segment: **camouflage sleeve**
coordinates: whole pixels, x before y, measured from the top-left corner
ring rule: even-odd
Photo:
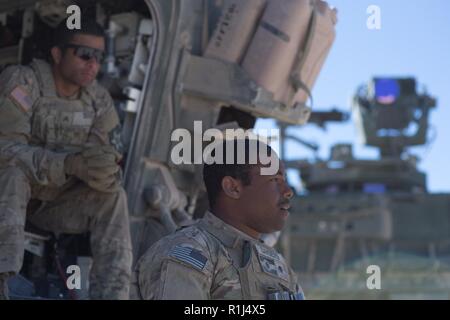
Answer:
[[[146,300],[205,300],[210,299],[210,293],[212,282],[214,267],[207,249],[201,247],[198,243],[191,239],[180,242],[172,242],[168,245],[161,241],[155,244],[140,261],[137,271],[138,277],[138,284],[141,297]]]
[[[104,145],[107,144],[111,145],[121,154],[123,154],[123,146],[121,138],[121,128],[119,118],[112,99],[108,91],[98,84],[96,88],[95,101],[96,116],[88,139],[91,143]]]
[[[39,95],[39,89],[37,81],[31,69],[23,66],[13,66],[5,69],[0,75],[0,164],[5,165],[15,165],[21,167],[27,175],[37,183],[43,185],[51,185],[60,186],[66,182],[66,178],[64,170],[64,162],[66,154],[53,152],[44,148],[30,145],[32,108]]]

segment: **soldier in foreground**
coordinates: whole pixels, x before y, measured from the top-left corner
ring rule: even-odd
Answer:
[[[205,163],[203,173],[211,211],[193,225],[161,239],[146,252],[137,264],[134,281],[137,288],[137,298],[148,299],[303,299],[303,292],[292,269],[287,265],[283,257],[272,248],[264,244],[260,238],[263,233],[272,233],[282,229],[289,214],[289,199],[293,196],[293,192],[287,184],[283,165],[269,146],[259,143],[259,148],[264,148],[272,161],[276,161],[278,170],[275,174],[263,175],[260,158],[256,164],[249,162],[250,152],[256,152],[245,139],[245,164],[237,164],[236,154],[233,164]],[[226,145],[232,143],[237,151],[237,140],[222,143],[219,148],[223,148],[223,159],[226,159]]]
[[[90,299],[128,299],[132,257],[128,217],[127,197],[120,183],[119,149],[117,135],[119,120],[109,93],[95,81],[100,67],[105,45],[103,29],[94,22],[83,20],[81,30],[68,30],[64,20],[56,30],[55,42],[51,49],[51,64],[41,60],[35,60],[28,66],[9,66],[0,76],[0,299],[8,298],[7,279],[20,271],[23,262],[24,248],[24,227],[26,218],[41,229],[61,233],[78,233],[89,232],[93,263],[90,276]],[[31,199],[43,201],[38,210],[27,215],[27,206]]]

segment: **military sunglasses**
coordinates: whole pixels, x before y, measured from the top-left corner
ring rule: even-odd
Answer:
[[[98,63],[101,64],[104,58],[104,51],[86,46],[74,44],[66,44],[62,47],[67,48],[73,48],[74,50],[74,54],[78,57],[85,61],[89,61],[93,58],[95,58]]]

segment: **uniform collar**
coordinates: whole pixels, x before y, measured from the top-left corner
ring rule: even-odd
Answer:
[[[226,223],[211,212],[207,211],[204,216],[199,223],[209,232],[219,239],[225,246],[230,248],[234,248],[241,245],[244,241],[257,242],[261,240],[255,239],[245,233]]]
[[[43,60],[39,59],[33,59],[31,66],[34,70],[38,80],[41,93],[44,97],[57,97],[56,88],[53,75],[51,68],[51,65],[47,62]]]
[[[93,101],[95,105],[95,93],[97,84],[97,80],[94,80],[94,82],[88,86],[86,87],[82,87],[81,90],[80,100],[81,100],[87,104],[91,104]],[[94,110],[95,108],[95,106],[94,105]]]

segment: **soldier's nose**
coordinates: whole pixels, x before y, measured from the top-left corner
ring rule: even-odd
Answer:
[[[283,194],[286,199],[289,199],[293,197],[294,193],[292,189],[289,185],[286,184],[286,188],[285,189],[284,194]]]
[[[92,57],[92,58],[86,61],[87,65],[88,68],[92,70],[97,70],[100,65],[95,57]]]

